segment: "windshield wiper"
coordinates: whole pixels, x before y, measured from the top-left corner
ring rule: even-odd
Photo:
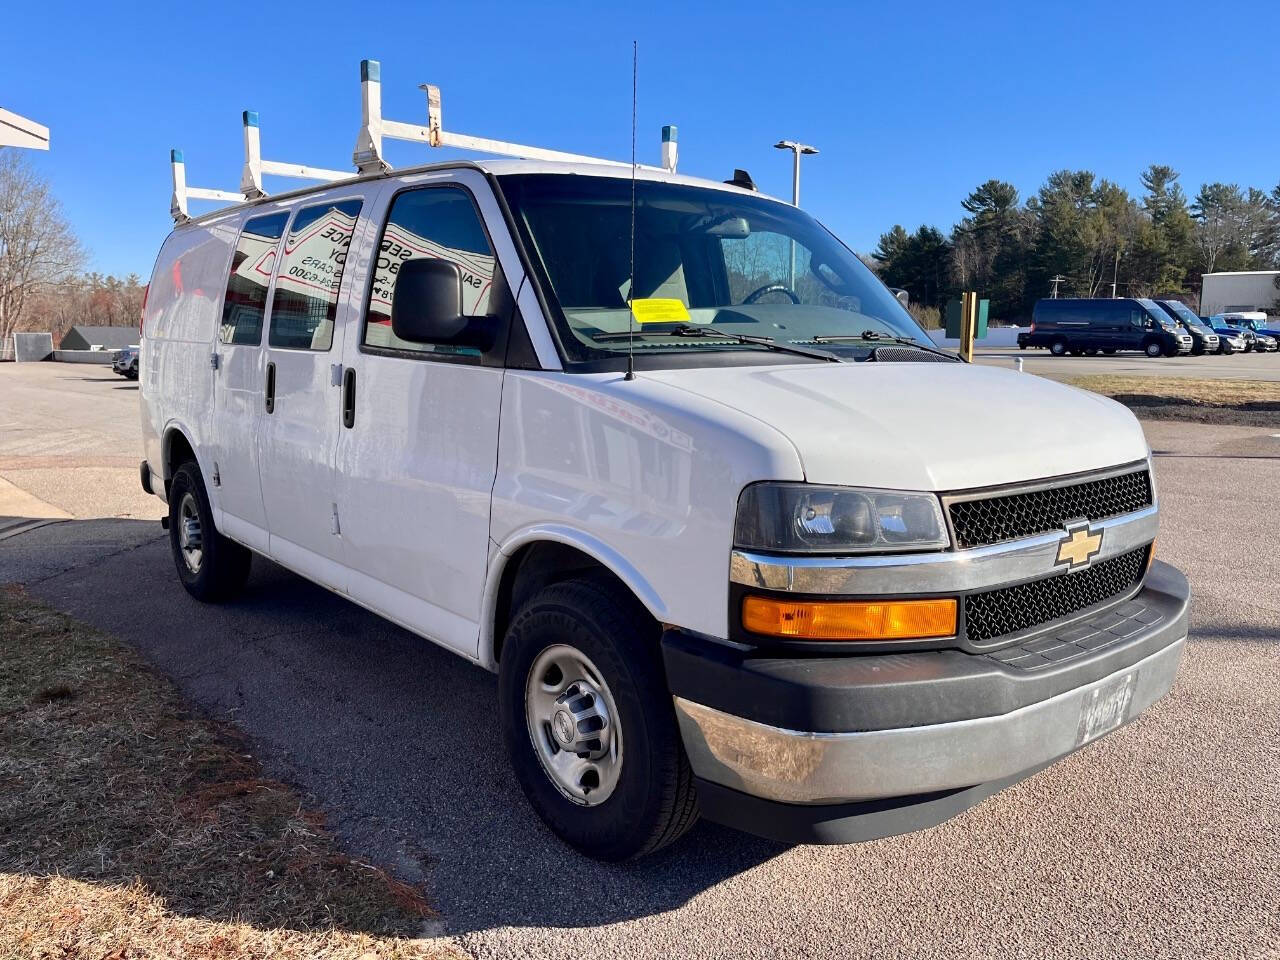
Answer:
[[[767,337],[749,335],[728,331],[714,331],[705,327],[681,324],[661,331],[636,331],[642,337],[667,336],[684,338],[723,339],[743,344],[759,345],[780,352],[831,362],[844,363],[840,357],[830,352],[810,349]],[[592,338],[598,341],[616,341],[629,339],[631,335],[628,331],[596,335]]]
[[[885,334],[869,329],[855,335],[818,335],[810,338],[813,342],[820,343],[858,342],[884,341],[890,343],[906,345],[928,352],[947,359],[959,361],[960,357],[931,346],[927,346],[911,338]]]

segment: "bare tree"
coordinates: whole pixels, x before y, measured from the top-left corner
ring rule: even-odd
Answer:
[[[85,263],[85,254],[48,185],[15,149],[0,149],[0,343],[4,342],[22,325],[27,304],[33,296],[78,274]]]

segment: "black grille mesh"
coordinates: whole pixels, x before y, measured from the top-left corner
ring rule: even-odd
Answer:
[[[937,354],[932,352],[904,345],[902,346],[883,346],[875,348],[872,352],[873,359],[878,362],[954,362],[953,358]]]
[[[972,642],[980,643],[1053,621],[1125,593],[1140,581],[1146,568],[1149,546],[1144,546],[1119,556],[1096,564],[1084,570],[966,596],[964,602],[967,638]]]
[[[1095,521],[1140,510],[1152,504],[1152,492],[1148,470],[1143,470],[1070,485],[982,499],[953,502],[948,506],[958,548],[964,548],[991,544],[1032,536],[1063,528],[1070,521],[1084,519]]]

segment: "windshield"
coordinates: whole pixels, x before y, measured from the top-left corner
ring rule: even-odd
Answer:
[[[1153,301],[1147,299],[1139,299],[1138,301],[1152,318],[1162,327],[1167,330],[1177,332],[1179,328],[1178,324],[1162,309]]]
[[[1163,301],[1164,305],[1175,313],[1186,326],[1204,333],[1212,332],[1196,314],[1180,301]]]
[[[867,356],[874,341],[850,343],[839,338],[904,338],[931,348],[932,342],[891,293],[849,249],[803,211],[777,201],[723,190],[642,180],[635,181],[634,292],[631,288],[631,180],[627,178],[550,174],[501,176],[500,183],[519,230],[543,279],[562,346],[569,360],[621,359],[628,352],[629,300],[634,294],[636,358],[644,356],[767,349],[732,339],[737,334],[804,346],[817,352]]]

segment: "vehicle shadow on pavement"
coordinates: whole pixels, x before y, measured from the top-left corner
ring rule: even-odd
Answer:
[[[677,844],[635,864],[605,865],[581,857],[558,841],[531,811],[509,769],[500,735],[494,676],[259,557],[242,598],[224,606],[202,606],[181,590],[159,524],[114,520],[128,546],[28,584],[30,594],[134,645],[177,683],[184,694],[216,718],[230,721],[251,738],[269,775],[295,783],[320,810],[353,854],[383,865],[406,880],[426,883],[452,934],[506,926],[591,926],[671,911],[708,888],[781,854],[788,847],[709,824],[699,824]],[[57,524],[60,537],[74,539],[78,523]]]

